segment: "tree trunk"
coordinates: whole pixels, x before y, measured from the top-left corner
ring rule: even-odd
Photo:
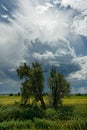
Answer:
[[[43,108],[46,109],[46,105],[42,96],[42,93],[39,98],[40,101]]]
[[[58,101],[56,97],[54,97],[53,100],[53,107],[56,108],[58,103]]]

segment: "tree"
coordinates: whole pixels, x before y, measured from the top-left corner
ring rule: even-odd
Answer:
[[[33,94],[32,89],[32,83],[28,80],[24,81],[21,85],[21,89],[22,97],[22,101],[25,105],[26,104],[29,98],[29,97],[33,95],[32,92]]]
[[[21,89],[22,101],[25,105],[26,104],[29,98],[32,94],[31,88],[31,84],[29,76],[30,76],[30,68],[25,62],[24,64],[19,66],[19,69],[18,67],[16,71],[21,80],[23,80],[23,82],[21,84]]]
[[[18,75],[20,78],[20,79],[24,79],[25,80],[29,79],[30,73],[30,68],[31,70],[30,66],[25,63],[24,64],[19,66],[16,71]]]
[[[21,95],[19,91],[17,94],[17,96],[20,96]]]
[[[55,68],[52,67],[51,69],[50,76],[48,80],[48,83],[49,87],[51,90],[53,102],[53,106],[56,107],[58,106],[56,105],[61,105],[62,101],[62,98],[67,94],[70,92],[70,83],[68,82],[67,81],[61,73],[57,73]]]
[[[32,74],[30,75],[32,75],[31,79],[33,92],[34,96],[37,101],[40,100],[41,104],[43,108],[47,108],[46,107],[43,97],[44,84],[44,80],[43,71],[40,64],[37,62],[33,63],[32,64]]]
[[[41,66],[38,62],[34,62],[33,64],[32,62],[32,67],[30,67],[25,63],[17,69],[17,73],[21,80],[22,79],[24,80],[22,84],[21,90],[22,94],[22,101],[25,103],[27,103],[27,101],[30,95],[33,95],[36,101],[39,101],[40,100],[42,107],[46,108],[44,107],[46,107],[45,103],[43,99],[43,95],[44,85],[44,80],[43,71]]]

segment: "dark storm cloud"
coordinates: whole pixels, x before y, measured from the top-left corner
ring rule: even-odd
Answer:
[[[87,38],[87,8],[86,3],[84,6],[84,1],[80,0],[78,2],[78,3],[73,0],[72,1],[66,0],[27,0],[24,1],[20,0],[1,0],[0,3],[0,37],[0,80],[1,86],[5,84],[8,86],[14,86],[18,84],[16,75],[15,70],[20,63],[21,62],[25,62],[29,63],[33,61],[38,59],[40,62],[44,63],[48,66],[49,65],[50,66],[54,65],[57,67],[58,71],[61,70],[69,81],[75,80],[74,81],[72,86],[72,88],[77,81],[77,85],[80,79],[80,86],[82,85],[83,81],[87,79],[87,74],[86,70],[87,66],[87,44],[86,46]],[[11,84],[13,83],[14,85]]]

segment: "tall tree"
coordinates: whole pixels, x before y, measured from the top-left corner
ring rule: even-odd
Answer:
[[[33,94],[32,89],[32,85],[31,81],[27,80],[25,81],[21,84],[21,88],[22,100],[23,103],[26,104],[28,100]]]
[[[70,83],[68,82],[67,81],[61,73],[57,73],[55,68],[52,67],[51,69],[50,76],[48,80],[48,83],[49,87],[51,90],[53,102],[53,106],[56,107],[56,106],[61,104],[62,102],[62,98],[67,94],[70,92]]]
[[[17,69],[17,73],[21,80],[22,79],[24,80],[22,84],[21,90],[22,94],[22,99],[24,102],[25,103],[26,103],[30,95],[33,95],[35,97],[36,101],[40,100],[42,107],[46,108],[44,107],[46,107],[43,97],[44,84],[44,80],[43,71],[41,66],[38,62],[34,62],[33,64],[32,62],[32,67],[30,67],[25,63]]]
[[[30,80],[30,72],[31,68],[25,63],[24,64],[19,66],[20,67],[16,69],[18,70],[16,70],[18,75],[19,76],[22,81],[23,79],[23,82],[21,84],[21,89],[22,101],[25,105],[26,104],[29,98],[32,94],[32,84]]]
[[[31,78],[33,93],[34,91],[34,96],[37,101],[40,100],[41,104],[43,108],[47,108],[46,107],[43,97],[44,84],[44,80],[43,71],[41,66],[42,65],[37,62],[33,62],[35,63],[32,63],[32,78]]]

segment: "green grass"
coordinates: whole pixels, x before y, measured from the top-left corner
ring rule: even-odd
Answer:
[[[70,105],[76,105],[74,104],[78,105],[81,104],[79,105],[87,104],[87,96],[72,96],[68,97],[65,97],[63,100],[63,104]]]
[[[78,121],[77,120],[63,121],[56,121],[58,120],[54,121],[45,119],[40,119],[36,118],[32,121],[31,120],[23,121],[18,121],[20,120],[16,121],[12,120],[13,121],[7,121],[0,124],[0,130],[87,130],[87,119],[86,121],[82,120]]]
[[[70,96],[70,97],[66,97],[62,100],[64,105],[74,105],[74,104],[80,104],[81,105],[81,104],[87,104],[87,96]],[[2,104],[2,105],[10,105],[10,104],[14,104],[15,102],[20,102],[21,101],[21,97],[20,96],[9,96],[7,95],[5,96],[5,95],[0,95],[0,104]],[[47,101],[47,97],[44,97],[46,104],[48,101]],[[31,100],[32,100],[32,99]],[[32,101],[31,101],[32,102]],[[39,103],[38,104],[39,104]]]
[[[63,105],[62,107],[58,107],[55,111],[55,109],[48,106],[46,110],[43,110],[40,106],[40,105],[35,106],[27,105],[26,107],[22,106],[20,106],[20,102],[21,98],[17,96],[7,96],[1,95],[0,98],[0,130],[87,130],[87,96],[77,96],[65,97],[63,100]],[[44,98],[46,103],[48,102],[47,99],[47,97]]]
[[[12,96],[4,95],[0,95],[0,104],[5,105],[6,105],[10,104],[8,105],[13,104],[16,102],[20,102],[21,98],[20,96]]]

